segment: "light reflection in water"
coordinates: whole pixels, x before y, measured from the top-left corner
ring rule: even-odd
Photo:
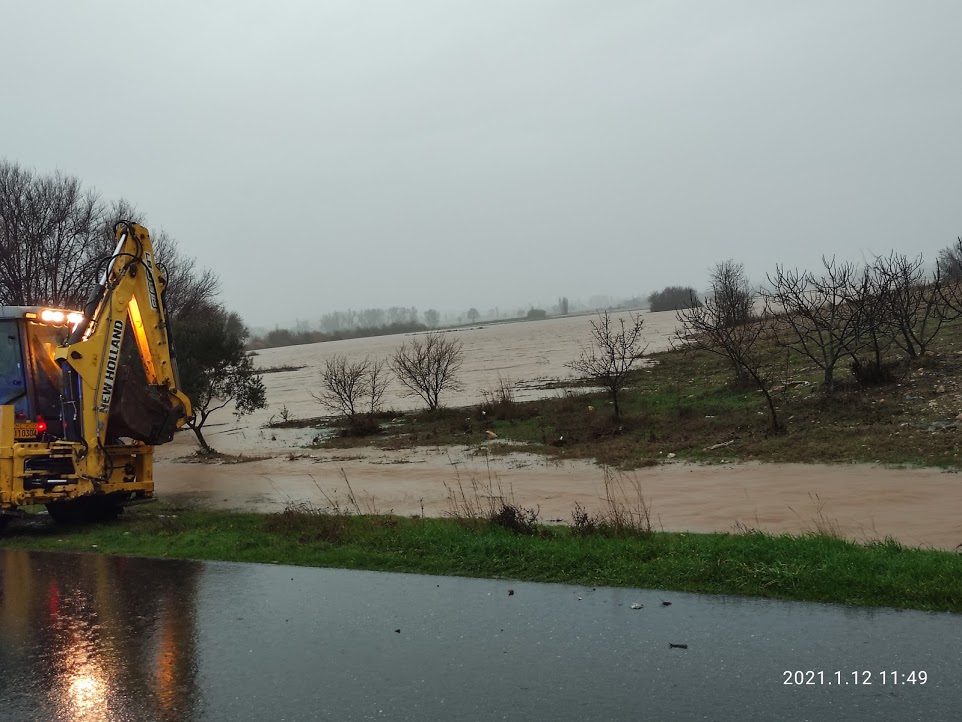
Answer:
[[[171,567],[139,559],[134,572],[123,559],[89,555],[45,555],[42,564],[30,563],[30,552],[0,551],[0,636],[11,641],[14,659],[0,658],[9,688],[21,690],[48,713],[45,718],[66,722],[132,721],[146,719],[180,722],[197,718],[198,696],[196,681],[195,596],[201,565],[187,563]]]
[[[99,676],[100,671],[94,664],[79,666],[68,686],[67,691],[65,710],[70,719],[80,722],[93,722],[107,719],[106,712],[106,694],[109,686]]]

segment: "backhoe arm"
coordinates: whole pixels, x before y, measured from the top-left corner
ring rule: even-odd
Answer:
[[[116,227],[117,244],[99,282],[92,291],[83,311],[83,320],[76,326],[64,347],[57,350],[54,356],[64,373],[64,440],[82,443],[97,459],[87,459],[87,473],[92,476],[103,476],[96,468],[104,462],[104,446],[111,440],[126,436],[151,445],[170,441],[175,430],[186,422],[192,413],[189,399],[180,389],[168,318],[164,304],[165,276],[158,272],[148,231],[141,225],[123,222]],[[132,333],[143,372],[139,370],[123,342],[128,333]]]

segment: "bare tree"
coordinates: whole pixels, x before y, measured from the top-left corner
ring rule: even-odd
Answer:
[[[862,270],[864,292],[860,300],[861,325],[866,348],[871,351],[873,358],[867,364],[857,357],[853,358],[852,369],[857,381],[861,385],[875,384],[887,380],[892,373],[886,369],[884,360],[893,343],[894,325],[891,310],[891,284],[875,263],[874,264]]]
[[[384,395],[391,380],[391,376],[386,359],[374,359],[369,362],[366,378],[366,396],[369,402],[368,406],[369,412],[372,417],[381,410]]]
[[[79,179],[59,174],[42,176],[5,161],[0,161],[0,305],[55,305],[75,308],[80,306],[95,275],[94,261],[99,254],[97,240],[104,209],[102,201],[95,193],[83,189]]]
[[[322,391],[318,394],[311,392],[313,398],[326,407],[340,413],[353,422],[358,414],[364,409],[372,418],[381,408],[383,397],[391,379],[385,359],[371,359],[368,355],[359,361],[349,361],[346,355],[337,354],[326,360],[321,373]]]
[[[123,220],[145,223],[144,215],[124,199],[108,204],[93,190],[84,190],[79,179],[58,173],[44,176],[5,161],[0,161],[0,305],[54,305],[69,308],[80,308],[116,244],[114,229],[116,222]],[[152,233],[155,254],[163,276],[167,279],[165,301],[169,314],[176,320],[206,304],[214,303],[219,284],[216,275],[208,270],[198,270],[195,260],[184,256],[173,239],[162,231]]]
[[[391,359],[390,366],[400,383],[408,389],[410,394],[419,396],[428,406],[429,410],[436,410],[439,406],[442,392],[459,390],[463,387],[458,378],[457,374],[463,363],[463,343],[455,338],[447,338],[443,332],[432,332],[420,337],[415,336],[408,342],[403,343]]]
[[[922,255],[911,259],[907,255],[894,252],[887,256],[876,258],[873,265],[873,273],[876,278],[876,287],[881,290],[874,305],[885,308],[888,318],[884,320],[892,327],[891,340],[911,358],[922,356],[941,329],[942,324],[951,315],[946,295],[943,291],[945,281],[941,264],[929,275],[924,272]]]
[[[770,288],[763,291],[767,312],[774,317],[772,325],[777,342],[784,347],[792,349],[812,360],[823,372],[823,388],[827,391],[835,390],[834,372],[838,362],[845,354],[853,356],[867,344],[865,308],[864,301],[868,294],[866,274],[862,273],[852,263],[841,263],[823,258],[825,272],[819,276],[807,271],[803,272],[777,267],[774,277],[768,276]]]
[[[610,314],[606,311],[598,315],[600,319],[591,321],[591,347],[582,349],[579,359],[564,365],[579,375],[606,389],[611,397],[616,419],[621,416],[619,401],[619,394],[626,385],[631,369],[643,356],[647,346],[642,344],[643,320],[640,315],[629,314],[627,325],[624,317],[619,318],[617,326],[613,325]]]
[[[765,396],[769,411],[771,431],[777,432],[782,429],[770,389],[770,380],[763,372],[763,361],[758,349],[758,341],[765,336],[767,324],[760,320],[733,324],[730,300],[723,295],[714,294],[701,306],[677,311],[678,320],[683,325],[684,349],[701,349],[725,357],[733,367],[736,385],[750,380]],[[750,291],[751,309],[757,292]]]
[[[435,328],[439,325],[440,319],[440,313],[435,309],[429,309],[424,312],[424,316],[426,325],[431,328]]]
[[[357,407],[366,392],[366,381],[370,365],[368,358],[355,362],[349,361],[345,355],[337,354],[326,360],[321,373],[322,390],[320,394],[311,393],[312,397],[325,406],[353,419],[358,411]]]
[[[732,327],[747,323],[753,319],[758,294],[748,282],[743,263],[737,263],[732,260],[726,260],[715,265],[710,273],[710,292],[718,315],[718,321]],[[690,307],[694,307],[698,304],[693,301]]]
[[[476,308],[472,307],[467,312],[466,317],[469,323],[476,323],[480,318],[480,313]]]

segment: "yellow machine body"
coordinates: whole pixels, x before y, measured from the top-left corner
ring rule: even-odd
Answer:
[[[118,223],[116,248],[82,312],[38,307],[0,307],[0,521],[28,505],[46,504],[52,515],[73,519],[72,511],[115,511],[125,504],[152,498],[154,488],[152,468],[154,445],[168,442],[191,415],[190,401],[180,389],[164,301],[166,276],[157,269],[148,230],[136,224]]]

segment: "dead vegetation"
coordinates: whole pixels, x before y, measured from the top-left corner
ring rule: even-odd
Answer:
[[[552,526],[540,518],[540,508],[525,507],[517,501],[512,488],[504,484],[488,465],[486,474],[464,476],[453,462],[454,479],[445,485],[447,508],[443,515],[464,528],[478,530],[495,527],[520,535],[550,537]],[[284,511],[271,516],[274,527],[325,541],[335,542],[347,532],[349,519],[355,519],[354,523],[383,525],[386,519],[395,518],[393,513],[383,514],[373,495],[364,492],[356,493],[345,471],[340,469],[344,490],[326,488],[311,477],[324,503],[286,499]],[[649,536],[652,532],[651,510],[637,475],[603,468],[603,492],[599,499],[599,507],[590,511],[577,504],[573,510],[571,527],[576,535],[625,538]],[[419,518],[424,518],[423,505]]]
[[[572,526],[575,533],[581,535],[600,535],[618,537],[642,537],[652,534],[651,515],[651,508],[643,493],[641,483],[636,474],[621,473],[605,466],[604,471],[604,502],[600,511],[592,513],[577,503],[572,515]]]

